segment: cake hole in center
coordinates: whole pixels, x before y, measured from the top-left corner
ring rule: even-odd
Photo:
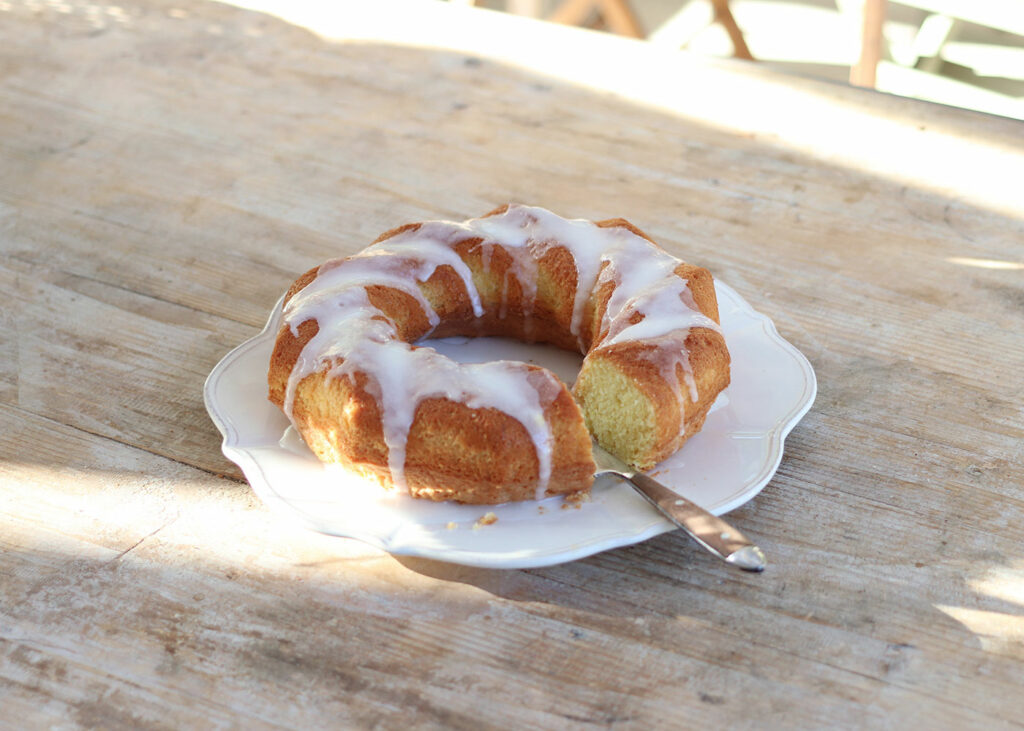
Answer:
[[[583,361],[583,355],[547,344],[527,343],[510,338],[498,337],[486,337],[472,338],[461,336],[421,340],[415,343],[418,347],[432,347],[441,354],[459,363],[479,363],[503,360],[518,361],[547,368],[571,388],[576,379]]]

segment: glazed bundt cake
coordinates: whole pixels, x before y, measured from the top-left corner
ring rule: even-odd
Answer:
[[[701,426],[717,394],[729,384],[729,355],[720,329],[713,280],[706,270],[674,259],[626,220],[567,220],[541,208],[511,205],[462,223],[435,221],[405,225],[382,234],[371,246],[354,256],[330,261],[302,275],[287,292],[268,376],[270,400],[280,406],[317,457],[404,489],[415,497],[485,504],[585,492],[593,481],[591,434],[607,449],[639,468],[648,468],[678,449]],[[419,341],[456,335],[509,337],[581,351],[586,356],[572,392],[548,370],[514,361],[459,365]]]

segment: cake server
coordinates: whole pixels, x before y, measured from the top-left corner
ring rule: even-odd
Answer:
[[[598,468],[595,477],[605,474],[616,475],[629,483],[669,520],[688,534],[699,544],[713,554],[733,565],[746,571],[759,572],[766,567],[766,559],[764,553],[740,532],[720,518],[681,496],[651,477],[621,461],[594,442],[593,455]]]

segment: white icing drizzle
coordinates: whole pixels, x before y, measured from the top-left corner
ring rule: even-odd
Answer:
[[[397,257],[402,260],[418,263],[421,268],[416,280],[425,282],[438,267],[445,265],[452,267],[462,279],[471,302],[475,317],[482,318],[483,310],[478,291],[473,281],[471,270],[453,248],[455,243],[463,239],[457,227],[453,227],[444,222],[425,222],[417,229],[410,229],[368,248],[353,258],[379,257]]]
[[[545,406],[559,393],[560,387],[554,376],[544,371],[529,370],[524,364],[511,361],[499,361],[477,364],[459,364],[427,347],[418,347],[396,340],[385,343],[368,342],[357,347],[344,362],[328,371],[331,377],[352,376],[357,372],[368,373],[367,390],[379,403],[385,441],[389,449],[388,463],[394,482],[403,488],[407,440],[417,408],[424,399],[443,398],[464,404],[473,409],[490,408],[499,410],[511,416],[523,425],[537,450],[539,473],[536,499],[542,499],[550,478],[552,437],[550,427],[544,415]]]
[[[424,399],[443,398],[477,409],[490,408],[506,413],[523,425],[535,447],[539,471],[536,498],[543,498],[551,475],[552,432],[544,411],[562,390],[553,374],[510,361],[460,365],[428,347],[418,347],[399,340],[396,325],[371,303],[365,288],[379,284],[407,293],[419,303],[433,331],[440,319],[419,288],[441,266],[450,266],[462,280],[478,322],[485,312],[470,269],[454,249],[457,243],[479,237],[484,271],[491,271],[494,245],[501,245],[512,261],[502,283],[499,319],[507,316],[509,277],[515,277],[522,291],[525,334],[529,337],[536,297],[538,261],[553,247],[567,248],[575,263],[577,278],[570,328],[583,350],[582,325],[587,302],[595,287],[611,280],[615,285],[597,337],[602,348],[633,340],[650,341],[697,326],[721,331],[715,322],[698,311],[685,280],[673,274],[680,261],[623,227],[599,227],[589,221],[564,219],[539,207],[511,206],[502,214],[460,222],[427,222],[371,246],[355,256],[330,261],[320,268],[315,279],[291,298],[284,309],[284,321],[296,335],[301,324],[315,318],[319,332],[305,344],[288,379],[284,409],[291,418],[297,384],[311,374],[325,369],[333,379],[365,374],[367,390],[379,403],[390,472],[396,485],[404,488],[407,439],[418,407]],[[683,403],[675,367],[682,364],[691,400],[697,400],[696,385],[682,339],[662,365],[663,373]]]
[[[720,331],[718,324],[698,310],[692,309],[683,302],[682,292],[690,293],[685,281],[677,277],[667,277],[644,288],[624,301],[609,325],[606,337],[601,343],[603,347],[630,340],[650,340],[678,330],[702,327]],[[643,318],[634,323],[629,322],[637,312],[643,314]],[[610,301],[609,310],[613,307]]]
[[[512,256],[517,268],[516,275],[521,281],[520,272],[532,277],[532,289],[528,292],[524,290],[524,298],[536,298],[536,263],[551,246],[562,246],[572,255],[577,271],[577,283],[570,332],[579,339],[585,306],[594,288],[605,252],[611,252],[614,240],[620,238],[623,232],[634,238],[639,238],[624,229],[600,228],[590,221],[579,219],[565,219],[542,208],[522,206],[512,206],[502,215],[470,220],[466,224],[483,235],[491,237],[500,242]],[[529,261],[527,268],[521,263],[525,260]]]

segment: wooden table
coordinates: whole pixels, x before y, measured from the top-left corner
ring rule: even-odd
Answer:
[[[250,11],[211,2],[3,0],[0,4],[0,333],[0,726],[14,728],[372,727],[377,728],[1016,727],[1024,716],[1024,224],[1024,124],[770,72],[745,63],[700,61],[620,38],[438,3],[272,3]],[[706,266],[766,314],[813,363],[819,380],[818,402],[789,438],[779,472],[763,493],[729,518],[764,547],[772,564],[763,575],[744,575],[699,552],[678,532],[551,569],[487,570],[391,556],[357,542],[305,532],[263,507],[225,457],[201,398],[205,376],[227,351],[259,330],[272,304],[297,274],[328,257],[358,250],[395,223],[474,216],[510,200],[542,205],[572,217],[627,216],[678,255]]]

